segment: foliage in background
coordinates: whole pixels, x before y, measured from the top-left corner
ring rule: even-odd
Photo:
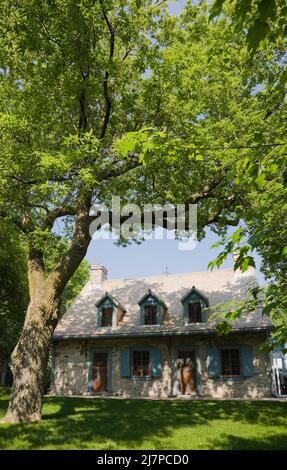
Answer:
[[[1,220],[0,227],[0,361],[9,361],[10,355],[19,338],[20,333],[22,328],[29,299],[27,275],[27,247],[17,229],[10,220]],[[85,259],[80,265],[67,285],[62,296],[61,308],[63,314],[73,300],[78,294],[89,278],[89,264]],[[55,258],[65,249],[68,243],[68,238],[60,238],[55,250],[47,253],[47,270],[51,269],[55,262]]]
[[[212,5],[210,17],[212,20],[222,12],[230,15],[233,21],[240,30],[247,30],[247,43],[250,50],[254,53],[262,41],[266,40],[276,44],[277,38],[286,36],[287,30],[286,26],[287,6],[285,0],[215,0]]]
[[[0,361],[8,360],[11,353],[17,341],[24,321],[28,298],[27,273],[26,271],[27,259],[26,249],[22,246],[19,233],[11,222],[1,220],[0,227]]]

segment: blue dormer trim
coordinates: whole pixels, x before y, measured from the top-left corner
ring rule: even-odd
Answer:
[[[96,303],[97,311],[97,315],[96,324],[97,328],[108,328],[110,327],[103,326],[101,325],[102,317],[102,307],[107,308],[111,307],[113,309],[112,322],[112,328],[115,328],[117,325],[117,316],[118,306],[125,314],[126,310],[111,294],[110,295],[107,291],[106,294]]]
[[[201,313],[202,323],[206,323],[207,321],[207,314],[206,310],[209,306],[209,302],[208,298],[193,286],[181,299],[181,301],[183,305],[183,312],[184,322],[186,325],[189,324],[189,304],[192,303],[196,303],[200,302],[201,306]]]
[[[162,321],[162,312],[163,310],[167,310],[167,307],[165,303],[149,289],[147,293],[139,299],[138,305],[140,306],[140,325],[144,326],[145,325],[144,320],[144,316],[145,306],[156,306],[157,312],[157,325],[161,325]]]

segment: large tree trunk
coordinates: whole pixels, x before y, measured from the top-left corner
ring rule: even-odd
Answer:
[[[49,352],[53,333],[59,319],[59,308],[61,296],[66,285],[83,259],[90,241],[88,208],[79,213],[77,217],[72,241],[68,249],[49,276],[45,279],[43,256],[38,250],[30,249],[28,267],[28,272],[30,292],[30,301],[27,311],[24,326],[19,340],[11,356],[11,367],[13,375],[13,381],[12,394],[6,415],[3,421],[11,423],[20,423],[36,422],[41,420],[41,415],[43,387]]]
[[[58,299],[54,298],[53,292],[49,292],[50,295],[45,294],[40,302],[31,301],[28,308],[25,323],[19,340],[11,356],[11,367],[13,375],[13,382],[12,393],[8,409],[5,418],[5,422],[13,423],[26,422],[33,422],[41,420],[41,413],[43,389],[44,378],[46,370],[50,344],[53,332],[57,322],[57,315],[59,303]]]

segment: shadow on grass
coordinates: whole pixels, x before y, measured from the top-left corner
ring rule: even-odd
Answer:
[[[286,419],[287,403],[277,402],[231,401],[166,401],[69,398],[50,397],[45,400],[42,423],[29,425],[0,426],[0,448],[41,448],[45,447],[66,448],[102,448],[106,449],[139,448],[146,440],[148,447],[153,449],[194,448],[193,438],[197,439],[198,426],[206,426],[209,430],[214,428],[207,449],[287,449]],[[188,446],[184,448],[179,436],[178,448],[173,435],[175,430],[190,435],[190,441],[186,440]],[[251,434],[241,437],[231,434],[236,427],[253,426]],[[9,402],[1,397],[0,404],[0,411],[3,416]],[[233,422],[230,434],[230,427],[222,434],[226,422]],[[258,436],[256,426],[260,428]],[[271,432],[263,430],[267,427]]]
[[[228,435],[221,439],[215,439],[212,443],[212,448],[214,449],[239,450],[287,450],[287,434],[283,433],[261,438],[245,438],[232,435]]]

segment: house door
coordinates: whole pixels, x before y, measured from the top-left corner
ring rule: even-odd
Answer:
[[[177,370],[178,378],[179,392],[183,395],[196,395],[196,370],[195,351],[188,351],[184,350],[182,351],[178,351]]]
[[[103,353],[95,352],[94,355],[93,365],[92,384],[92,388],[94,392],[100,392],[107,391],[108,373],[108,353]]]

